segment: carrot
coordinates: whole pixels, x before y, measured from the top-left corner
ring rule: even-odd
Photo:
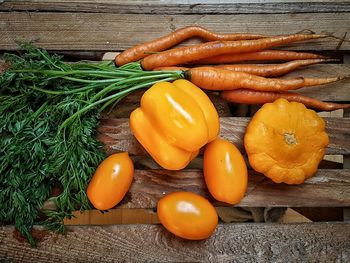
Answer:
[[[295,60],[314,59],[318,59],[325,58],[324,56],[316,54],[303,52],[299,52],[279,50],[265,50],[261,51],[249,53],[239,54],[233,54],[229,53],[206,58],[191,62],[191,64],[224,64],[240,62],[245,61],[286,61]]]
[[[220,68],[238,72],[243,72],[248,73],[259,76],[269,77],[276,76],[280,76],[288,73],[300,67],[329,61],[335,61],[328,59],[310,59],[306,60],[297,60],[279,64],[257,65],[249,64],[225,65],[218,65],[214,68]]]
[[[194,84],[204,89],[211,90],[231,90],[240,88],[244,88],[263,91],[270,91],[293,90],[308,86],[313,86],[320,85],[337,81],[344,77],[324,78],[305,78],[301,77],[290,79],[282,79],[266,78],[246,73],[233,71],[211,67],[198,67],[187,70],[184,74],[186,78]]]
[[[331,111],[333,110],[350,108],[350,104],[340,104],[327,102],[323,102],[309,97],[299,94],[287,92],[273,92],[257,91],[245,89],[238,89],[236,90],[224,91],[221,93],[221,97],[230,102],[236,103],[251,104],[262,104],[272,102],[279,98],[284,98],[290,101],[298,102],[302,103],[307,107],[319,110],[326,111]]]
[[[284,63],[280,64],[256,65],[250,64],[244,64],[222,65],[217,65],[212,67],[219,68],[229,70],[237,72],[243,72],[251,74],[258,76],[268,77],[275,76],[280,76],[288,73],[300,67],[319,63],[323,62],[336,61],[332,59],[309,59],[307,60],[297,60]],[[159,70],[182,70],[184,71],[190,69],[186,67],[168,66],[164,67],[159,67],[152,69],[156,71]]]
[[[198,37],[203,39],[207,41],[228,40],[232,41],[236,40],[251,39],[257,39],[265,37],[259,34],[235,33],[237,34],[220,34],[212,32],[204,28],[197,26],[189,26],[176,30],[176,31],[164,36],[151,41],[140,44],[129,49],[116,56],[115,61],[116,65],[120,66],[143,58],[147,56],[147,52],[157,52],[165,50],[180,43],[189,38],[194,37]]]
[[[190,69],[186,67],[170,66],[165,66],[163,67],[157,67],[152,70],[155,71],[161,71],[165,70],[163,71],[174,70],[182,70],[184,71]]]
[[[143,69],[147,70],[151,70],[156,67],[165,66],[172,66],[186,63],[204,58],[227,53],[244,53],[255,52],[272,47],[294,42],[299,41],[315,39],[325,37],[328,35],[309,35],[293,34],[295,35],[279,36],[254,40],[228,41],[218,41],[210,42],[189,46],[176,48],[158,53],[159,54],[153,54],[144,58],[141,62]]]

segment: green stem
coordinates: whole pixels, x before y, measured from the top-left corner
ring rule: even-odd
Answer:
[[[43,92],[47,94],[56,95],[63,95],[72,94],[88,90],[94,88],[93,84],[92,86],[88,86],[81,88],[76,89],[67,91],[55,91],[43,89],[39,88],[35,86],[32,86],[33,89],[38,91]]]
[[[65,75],[86,74],[86,75],[95,74],[109,75],[116,76],[127,76],[133,73],[129,72],[131,71],[125,70],[112,71],[102,70],[73,70],[67,71],[51,70],[47,70],[27,69],[21,69],[19,70],[12,70],[12,72],[17,73],[39,73],[47,75],[61,76],[61,75],[65,76]]]
[[[152,81],[140,84],[124,90],[104,98],[98,101],[96,101],[78,111],[65,120],[60,126],[58,132],[62,132],[60,131],[65,127],[73,120],[80,115],[91,109],[96,106],[107,101],[115,99],[127,94],[132,91],[150,86],[158,82],[168,81],[172,81],[181,77],[181,74],[180,76],[176,76],[170,77],[164,79]]]
[[[62,68],[59,67],[53,63],[51,59],[46,56],[39,48],[38,51],[43,58],[50,64],[54,67],[58,69],[60,71],[62,71]]]
[[[89,83],[108,83],[115,82],[115,79],[111,79],[97,80],[89,80],[81,79],[72,77],[62,76],[64,77],[60,77],[67,80],[76,81],[74,82]]]
[[[108,101],[103,105],[102,106],[99,110],[99,112],[101,112],[106,109],[109,105],[113,103],[112,107],[110,108],[113,109],[116,105],[116,104],[126,96],[130,93],[128,93],[124,95],[115,99],[109,100],[111,101]]]
[[[171,73],[151,74],[153,75],[143,76],[134,76],[133,74],[132,78],[128,78],[119,82],[115,83],[115,85],[111,85],[105,88],[93,96],[93,97],[90,101],[92,102],[97,100],[98,98],[103,97],[110,92],[114,90],[113,88],[118,85],[119,86],[123,84],[127,84],[131,83],[135,81],[150,80],[148,79],[161,78],[174,77],[175,80],[181,76],[182,76],[182,71],[172,71]]]

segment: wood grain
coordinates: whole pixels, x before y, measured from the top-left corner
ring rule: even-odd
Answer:
[[[0,50],[17,50],[16,40],[35,42],[39,46],[53,50],[80,50],[89,51],[93,50],[106,51],[120,51],[139,43],[153,39],[169,33],[181,27],[189,25],[200,25],[219,32],[251,32],[272,35],[294,33],[307,29],[317,32],[329,32],[339,37],[343,36],[345,32],[350,31],[350,16],[346,13],[317,13],[295,14],[271,14],[267,16],[263,14],[235,15],[163,15],[129,14],[69,13],[51,12],[2,12],[0,16],[0,31],[3,35],[0,39]],[[330,38],[321,40],[305,42],[287,46],[289,49],[302,50],[335,50],[340,40]],[[339,50],[350,50],[350,42],[344,42]]]
[[[124,13],[141,14],[210,14],[214,13],[229,14],[245,14],[256,13],[257,9],[261,13],[296,13],[335,12],[350,12],[350,6],[348,1],[334,1],[330,2],[324,1],[311,1],[305,2],[295,1],[276,1],[272,0],[264,1],[253,1],[255,2],[241,0],[235,1],[218,1],[215,3],[212,1],[196,1],[192,0],[188,1],[179,0],[173,1],[136,1],[114,0],[109,1],[103,0],[76,0],[72,1],[66,0],[55,1],[35,0],[8,0],[0,5],[0,10],[7,11],[53,11],[76,12],[88,12],[111,13],[126,14]]]
[[[308,223],[312,222],[311,220],[294,210],[290,208],[288,208],[283,216],[280,218],[279,223],[288,223],[286,224],[293,223]]]
[[[269,179],[253,171],[249,171],[249,182],[247,191],[245,196],[237,206],[244,207],[325,207],[350,206],[350,169],[345,169],[335,170],[319,169],[315,176],[307,180],[304,184],[296,185],[276,184]],[[206,187],[203,177],[202,170],[193,170],[187,169],[180,171],[152,170],[136,170],[134,176],[134,180],[128,193],[117,208],[154,208],[160,198],[169,193],[177,191],[188,191],[197,193],[206,197],[216,206],[226,206],[228,205],[216,201],[211,197]]]
[[[100,225],[123,224],[159,224],[159,220],[155,211],[151,209],[110,209],[108,212],[104,213],[98,210],[91,210],[93,209],[81,213],[80,211],[76,211],[73,213],[74,217],[70,219],[65,218],[64,223],[66,225]]]
[[[37,236],[41,238],[37,248],[32,248],[20,238],[14,239],[14,227],[0,227],[0,260],[7,262],[107,262],[316,262],[350,262],[350,223],[320,223],[290,224],[266,223],[262,224],[256,223],[238,223],[236,224],[220,224],[213,236],[206,240],[200,241],[193,241],[183,240],[172,235],[159,225],[134,225],[102,226],[76,226],[68,228],[69,232],[66,236],[52,234],[44,231],[40,228],[36,229]]]
[[[145,151],[132,134],[129,127],[129,120],[122,118],[109,118],[107,119],[102,119],[98,131],[99,132],[98,139],[106,145],[105,148],[108,154],[123,151],[127,151],[132,155],[146,155]],[[330,139],[330,143],[326,151],[327,154],[350,154],[350,118],[324,118],[326,122],[326,129]],[[235,117],[224,117],[220,119],[220,136],[232,142],[243,152],[243,138],[246,127],[249,121],[249,118]]]

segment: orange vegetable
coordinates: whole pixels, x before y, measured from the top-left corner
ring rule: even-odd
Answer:
[[[307,109],[303,104],[296,102],[289,102],[284,99],[279,99],[274,102],[264,104],[261,109],[257,111],[248,125],[244,138],[244,143],[251,167],[258,172],[262,173],[277,183],[300,184],[315,174],[319,164],[325,153],[325,149],[329,143],[329,139],[325,129],[325,123],[323,119],[317,115],[315,111]]]
[[[214,198],[219,201],[231,204],[238,204],[246,192],[248,179],[246,163],[242,155],[235,145],[226,140],[221,139],[217,139],[207,144],[204,154],[204,165],[203,169],[204,173],[204,178],[209,191]]]
[[[185,239],[196,240],[206,239],[213,234],[218,222],[217,212],[210,202],[201,196],[190,192],[175,192],[170,194],[169,194],[159,200],[157,207],[157,215],[162,225],[169,231],[175,235]]]
[[[147,52],[157,52],[165,50],[188,39],[192,37],[198,37],[208,41],[223,40],[233,40],[252,39],[256,39],[264,37],[264,36],[256,34],[237,33],[235,34],[220,34],[214,33],[204,28],[197,26],[189,26],[187,27],[181,28],[169,34],[154,40],[144,43],[140,44],[129,49],[125,51],[118,55],[115,59],[116,65],[120,66],[130,62],[136,61],[149,55]]]
[[[251,104],[262,104],[266,103],[273,102],[279,98],[283,98],[291,102],[291,101],[303,103],[306,107],[324,111],[331,111],[333,110],[350,108],[350,104],[340,104],[320,101],[303,95],[294,93],[286,92],[257,91],[245,89],[238,89],[234,90],[225,91],[221,92],[221,97],[230,102],[236,103]]]
[[[132,182],[134,171],[133,163],[129,156],[127,152],[124,152],[111,155],[104,160],[98,167],[89,184],[87,190],[87,194],[88,198],[92,204],[96,209],[102,210],[106,210],[112,208],[118,204],[123,198],[129,189]]]
[[[337,81],[342,79],[345,77],[323,78],[305,78],[301,77],[288,79],[266,78],[242,72],[235,72],[230,70],[211,67],[199,67],[197,68],[193,68],[185,71],[185,78],[192,82],[194,84],[203,89],[212,90],[232,90],[241,88],[265,91],[272,91],[293,90],[305,87],[321,85]]]
[[[179,65],[205,58],[227,53],[245,53],[254,52],[277,46],[298,41],[308,40],[326,37],[328,35],[315,35],[317,34],[309,35],[296,34],[294,35],[270,37],[254,40],[226,41],[219,41],[209,42],[201,44],[176,48],[165,51],[145,57],[141,62],[142,68],[146,70],[151,70],[157,67]]]
[[[305,60],[296,60],[284,63],[278,64],[257,65],[249,64],[245,64],[223,65],[218,65],[214,67],[239,72],[243,72],[258,76],[268,77],[272,77],[281,76],[288,73],[301,67],[315,64],[334,60],[322,59],[309,59]]]
[[[184,168],[198,153],[199,149],[209,142],[215,139],[219,131],[219,119],[215,108],[208,97],[202,90],[186,80],[181,79],[172,83],[166,82],[161,82],[154,85],[144,93],[141,99],[141,107],[132,112],[130,118],[130,127],[136,138],[159,165],[166,169],[173,170],[178,170]]]
[[[245,61],[286,61],[294,60],[317,59],[321,59],[321,58],[325,59],[325,57],[321,55],[317,54],[301,52],[290,51],[284,50],[264,50],[260,51],[240,54],[230,53],[209,57],[192,62],[192,64],[224,64],[240,62]]]
[[[331,59],[308,59],[306,60],[297,60],[279,64],[269,64],[265,65],[263,64],[259,65],[249,64],[234,64],[216,65],[212,67],[238,72],[242,72],[247,73],[258,76],[269,77],[281,76],[301,67],[329,61],[335,61]],[[185,67],[167,66],[169,67],[158,67],[153,70],[181,70],[185,71],[190,69]]]
[[[288,79],[266,78],[242,72],[236,72],[229,70],[212,67],[197,67],[185,71],[185,78],[201,88],[211,90],[230,90],[242,88],[264,91],[278,91],[299,89],[303,87],[321,85],[337,81],[345,77],[323,78],[305,78],[301,77]]]

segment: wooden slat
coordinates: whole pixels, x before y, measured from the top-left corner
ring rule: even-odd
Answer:
[[[244,207],[325,207],[350,206],[350,169],[344,169],[334,170],[320,169],[315,176],[305,181],[305,183],[300,185],[296,185],[276,184],[269,179],[252,171],[249,171],[249,182],[247,191],[245,196],[237,206]],[[176,191],[188,191],[197,193],[202,195],[209,199],[216,206],[222,206],[226,204],[215,201],[210,195],[205,184],[203,177],[202,170],[190,170],[188,169],[180,171],[152,170],[135,170],[134,179],[133,183],[129,191],[117,208],[154,208],[160,198],[169,193]]]
[[[116,118],[110,118],[106,119],[102,119],[100,123],[98,139],[106,145],[106,151],[110,153],[122,151],[127,151],[132,155],[146,155],[145,151],[137,141],[130,131],[128,119]],[[325,118],[327,133],[329,134],[330,142],[326,152],[328,154],[350,154],[350,142],[349,138],[350,134],[350,118]],[[220,118],[221,128],[221,137],[225,138],[234,143],[239,149],[243,150],[243,136],[247,125],[249,121],[249,118],[228,117]]]
[[[150,209],[110,209],[107,213],[103,213],[98,210],[89,210],[82,213],[80,211],[76,211],[73,213],[74,217],[70,219],[66,218],[64,221],[64,225],[101,225],[124,224],[159,224],[159,220],[157,216],[156,212]]]
[[[69,13],[21,12],[3,12],[0,16],[0,31],[3,35],[0,39],[0,49],[5,50],[19,49],[14,40],[33,41],[43,47],[53,50],[95,50],[116,51],[123,50],[141,42],[147,41],[168,33],[178,28],[193,24],[200,25],[219,32],[250,32],[275,35],[293,33],[306,29],[312,30],[316,32],[329,32],[339,37],[343,36],[346,31],[350,31],[350,16],[346,13],[271,14],[267,16],[262,14],[238,15],[171,15],[117,14],[79,13]],[[333,50],[337,47],[339,40],[330,38],[321,40],[310,41],[289,46],[289,48],[307,50]],[[344,42],[340,49],[350,50],[350,42]]]
[[[193,0],[185,1],[181,0],[171,1],[170,0],[164,1],[137,1],[113,0],[109,1],[103,0],[76,0],[72,1],[68,0],[53,1],[37,0],[26,0],[22,1],[14,0],[9,0],[0,5],[0,10],[7,11],[55,11],[84,12],[115,13],[122,14],[126,13],[167,14],[208,14],[212,13],[231,14],[237,14],[256,13],[258,9],[260,13],[304,13],[327,12],[350,12],[349,1],[334,1],[330,2],[324,1],[311,1],[305,2],[295,1],[276,1],[272,0],[264,1],[247,1],[242,0],[236,1],[201,1]]]
[[[288,208],[285,213],[281,218],[279,221],[279,223],[305,223],[312,222],[311,220],[294,210],[290,208]]]
[[[343,164],[343,168],[346,169],[350,169],[350,154],[344,156]],[[343,217],[344,221],[349,221],[350,223],[350,208],[344,208],[343,211]],[[350,56],[349,54],[344,56],[344,62],[346,65],[350,65]],[[350,109],[345,109],[344,112],[343,116],[346,117],[350,117]]]
[[[119,208],[117,209],[111,209],[107,212],[102,212],[98,210],[89,210],[82,213],[78,211],[73,212],[74,217],[70,219],[66,218],[63,223],[67,226],[80,225],[104,225],[127,224],[158,224],[160,223],[155,209],[133,209]],[[227,207],[220,206],[222,207],[215,207],[219,218],[223,223],[244,222],[254,220],[256,223],[258,213],[263,222],[295,223],[303,223],[310,222],[312,221],[291,208],[283,209],[285,208],[271,208],[267,209],[261,208],[249,208]],[[329,220],[332,221],[340,221],[338,220]]]
[[[0,258],[6,262],[73,262],[315,262],[350,262],[350,223],[344,223],[262,224],[238,223],[240,224],[224,224],[218,226],[214,235],[205,241],[189,241],[178,238],[169,233],[161,225],[130,225],[108,226],[80,226],[68,227],[69,231],[66,236],[52,234],[37,228],[34,232],[40,241],[37,248],[32,248],[16,234],[13,227],[0,227]]]

